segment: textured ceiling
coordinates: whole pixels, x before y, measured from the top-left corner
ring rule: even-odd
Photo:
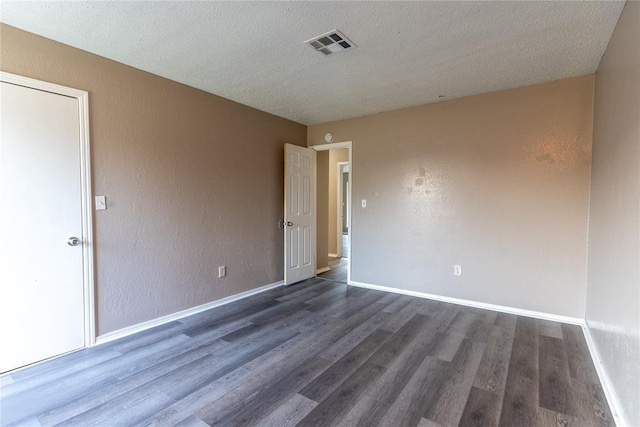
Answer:
[[[320,123],[492,91],[587,74],[595,71],[624,5],[620,2],[517,1],[513,2],[126,2],[3,2],[0,17],[2,22],[307,125]],[[333,29],[339,29],[359,47],[353,50],[325,57],[302,42]]]

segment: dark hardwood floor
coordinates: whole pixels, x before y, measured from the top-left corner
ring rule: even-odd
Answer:
[[[279,288],[109,343],[63,356],[1,377],[0,419],[3,425],[67,425],[294,426],[567,426],[612,426],[613,421],[579,327],[348,286],[314,278],[287,288]]]
[[[344,258],[337,258],[337,259],[329,261],[330,270],[320,274],[317,277],[324,279],[347,284],[348,278],[348,259]]]
[[[348,235],[342,235],[342,252],[343,256],[338,258],[329,257],[329,261],[328,266],[331,267],[329,271],[319,274],[318,277],[325,279],[343,283],[348,283],[348,272],[347,272],[349,264],[348,258],[349,250],[349,239]]]

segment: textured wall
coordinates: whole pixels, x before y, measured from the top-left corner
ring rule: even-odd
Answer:
[[[328,267],[328,231],[329,177],[329,151],[318,151],[316,154],[316,219],[316,269],[319,269]]]
[[[587,297],[586,318],[599,353],[621,404],[628,426],[640,426],[640,3],[628,1],[596,74],[594,116],[593,158],[592,169]]]
[[[325,132],[332,132],[338,141],[353,140],[352,280],[576,317],[584,317],[586,270],[587,227],[592,131],[593,75],[488,94],[309,127],[308,144],[322,144]],[[454,263],[463,265],[463,277],[452,276]],[[367,208],[360,208],[360,199],[368,199]]]
[[[306,130],[304,126],[52,41],[2,24],[0,68],[5,71],[88,91],[90,98],[90,122],[94,194],[107,196],[109,210],[95,212],[95,229],[97,281],[97,333],[102,334],[281,280],[283,276],[283,237],[276,225],[283,212],[283,143],[306,145]],[[218,265],[227,265],[228,278],[217,279]]]
[[[337,188],[338,184],[338,162],[349,162],[349,149],[334,149],[329,151],[330,155],[329,160],[328,187],[329,191],[328,198],[328,253],[336,254],[338,250],[338,244],[342,245],[342,241],[338,242],[337,235],[338,220],[337,218],[339,206],[338,201],[338,192]]]

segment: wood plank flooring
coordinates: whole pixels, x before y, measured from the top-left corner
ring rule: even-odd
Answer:
[[[1,376],[0,424],[4,425],[71,425],[290,426],[581,426],[613,426],[613,421],[579,327],[354,287],[332,281],[312,279],[290,287],[275,289],[113,342],[77,352]]]
[[[338,259],[329,262],[330,270],[322,273],[318,275],[318,277],[324,279],[347,284],[348,278],[348,259],[344,258],[336,258]]]
[[[337,258],[329,257],[328,265],[331,269],[317,276],[321,278],[343,283],[348,283],[348,269],[349,239],[348,235],[342,234],[342,257]]]

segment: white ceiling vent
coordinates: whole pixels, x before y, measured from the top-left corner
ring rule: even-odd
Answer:
[[[357,46],[338,30],[333,30],[304,42],[312,47],[317,51],[327,56],[336,53],[343,51],[350,50]]]

